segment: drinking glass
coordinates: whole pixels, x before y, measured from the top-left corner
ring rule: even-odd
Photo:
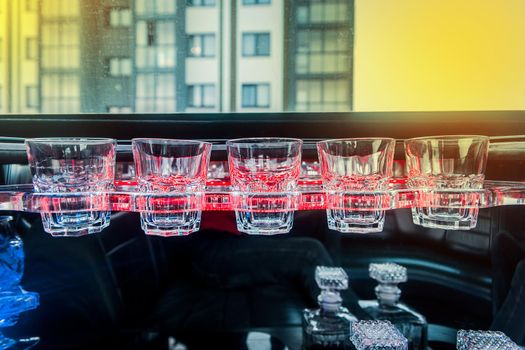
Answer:
[[[487,136],[453,135],[449,136],[422,137],[405,140],[405,153],[408,176],[408,187],[418,189],[420,203],[412,211],[413,222],[424,227],[447,229],[470,229],[476,226],[479,209],[476,205],[479,201],[479,194],[472,190],[481,189],[483,186],[485,166],[488,153],[489,140]]]
[[[141,226],[146,234],[166,236],[186,235],[199,230],[209,161],[212,145],[211,143],[187,140],[139,138],[131,140],[139,190],[148,194],[139,200]]]
[[[231,181],[234,192],[233,199],[238,230],[250,234],[258,234],[269,235],[289,232],[293,224],[294,211],[297,205],[297,185],[300,173],[302,141],[298,139],[284,138],[248,138],[227,141],[228,157]]]
[[[374,192],[380,192],[388,189],[389,180],[392,176],[393,170],[393,161],[395,146],[395,140],[390,138],[354,138],[321,141],[317,145],[323,183],[327,198],[327,216],[329,228],[341,232],[366,233],[383,231],[385,216],[385,211],[379,209],[384,199],[384,194]]]
[[[108,193],[113,187],[115,168],[115,140],[106,138],[38,138],[26,140],[26,146],[29,163],[33,177],[34,192],[57,194],[56,198],[49,198],[41,215],[45,231],[54,236],[77,236],[99,232],[109,225],[110,219],[110,212],[108,206]],[[70,195],[78,192],[86,192],[85,196]],[[63,212],[57,212],[58,207]]]

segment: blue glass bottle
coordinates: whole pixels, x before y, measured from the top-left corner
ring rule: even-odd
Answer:
[[[20,287],[20,284],[23,273],[24,263],[24,254],[22,241],[16,233],[12,224],[12,217],[8,216],[0,216],[0,327],[5,327],[14,325],[17,321],[20,313],[37,307],[39,303],[39,298],[37,293],[27,292]],[[17,341],[3,336],[0,332],[0,350],[11,348],[17,344]]]

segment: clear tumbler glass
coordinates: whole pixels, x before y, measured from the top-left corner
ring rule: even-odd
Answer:
[[[385,211],[376,209],[381,206],[383,199],[382,193],[372,193],[386,190],[393,173],[393,160],[396,140],[389,138],[355,138],[353,139],[340,139],[321,141],[317,145],[324,187],[327,195],[327,215],[329,228],[341,232],[366,233],[383,231],[385,217]]]
[[[187,140],[139,138],[131,140],[139,190],[152,194],[139,198],[139,208],[141,212],[141,228],[148,234],[163,236],[169,236],[186,235],[199,230],[201,218],[209,160],[212,147],[211,143]]]
[[[233,199],[238,230],[244,233],[269,235],[289,232],[293,224],[294,211],[297,205],[297,185],[300,173],[302,141],[298,139],[284,138],[248,138],[227,141],[230,176],[234,192]]]
[[[108,205],[108,196],[107,192],[113,188],[115,169],[115,140],[105,138],[37,138],[26,140],[26,146],[29,163],[33,177],[34,192],[57,194],[62,194],[80,192],[90,193],[85,196],[72,196],[55,205],[53,199],[49,201],[50,212],[43,211],[41,215],[45,231],[54,236],[76,236],[99,232],[109,225],[110,219],[109,207],[104,210],[96,210]],[[57,206],[64,212],[55,212]]]
[[[476,226],[479,209],[476,207],[479,200],[478,193],[468,190],[482,189],[485,169],[488,152],[489,138],[485,136],[457,135],[459,136],[437,136],[416,138],[405,140],[405,153],[408,176],[408,186],[419,190],[419,206],[411,209],[414,223],[425,227],[459,230],[457,229],[470,229]]]

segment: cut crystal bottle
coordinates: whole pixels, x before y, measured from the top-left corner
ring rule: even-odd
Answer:
[[[359,321],[353,324],[351,334],[351,341],[356,350],[407,350],[408,342],[401,332],[389,321],[370,321]]]
[[[0,216],[0,328],[14,325],[18,321],[18,317],[20,313],[37,307],[39,303],[39,297],[37,293],[27,292],[20,287],[20,282],[22,277],[24,264],[24,255],[22,241],[14,229],[11,221],[13,217],[7,216]],[[0,333],[0,350],[7,349],[12,347],[17,344],[17,341],[6,337]]]
[[[423,350],[427,348],[427,323],[425,317],[420,314],[405,304],[399,302],[401,291],[398,287],[399,283],[407,281],[407,269],[400,265],[393,263],[373,263],[369,265],[369,276],[379,282],[375,289],[377,300],[367,300],[359,302],[360,306],[375,320],[387,320],[397,327],[408,340],[408,349],[413,350]]]
[[[11,224],[12,217],[8,216],[0,216],[0,290],[3,291],[15,288],[20,284],[23,272],[24,256],[22,242],[20,238],[14,230]]]
[[[459,330],[457,334],[457,349],[460,350],[521,350],[521,348],[502,332],[496,331],[486,331],[464,330]]]
[[[340,295],[340,291],[348,288],[348,277],[346,273],[342,268],[318,266],[315,272],[315,278],[321,292],[318,297],[319,309],[305,309],[303,313],[303,349],[352,349],[350,338],[351,325],[358,320],[346,308],[342,306],[342,299]]]

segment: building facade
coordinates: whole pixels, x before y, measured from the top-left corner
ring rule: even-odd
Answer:
[[[0,30],[0,113],[106,113],[227,112],[253,112],[351,110],[352,95],[353,0],[116,0],[0,0],[0,22],[5,27]]]

